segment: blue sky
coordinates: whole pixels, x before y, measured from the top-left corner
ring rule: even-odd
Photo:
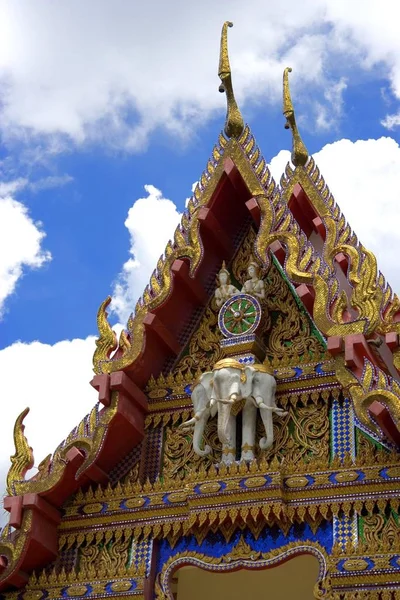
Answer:
[[[237,99],[264,155],[277,178],[288,160],[291,141],[281,114],[282,68],[292,66],[292,94],[303,138],[347,218],[365,245],[375,250],[381,268],[395,289],[400,287],[396,256],[400,189],[399,109],[400,87],[400,46],[395,17],[400,11],[395,0],[341,2],[287,0],[284,9],[256,0],[245,5],[238,1],[205,2],[200,6],[152,1],[145,7],[121,0],[115,2],[66,0],[58,3],[0,0],[0,370],[4,384],[0,433],[0,478],[4,478],[12,445],[12,427],[16,416],[27,404],[32,408],[25,428],[38,464],[90,409],[96,397],[86,382],[90,381],[97,307],[108,294],[114,295],[112,322],[125,322],[173,230],[194,182],[199,178],[225,120],[225,96],[219,93],[217,73],[220,29],[225,18],[235,21],[229,33],[231,63]]]

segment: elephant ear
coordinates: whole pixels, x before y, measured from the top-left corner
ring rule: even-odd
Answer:
[[[198,383],[194,388],[192,392],[192,396],[191,397],[195,413],[199,412],[207,406],[209,400],[206,389],[202,383]]]

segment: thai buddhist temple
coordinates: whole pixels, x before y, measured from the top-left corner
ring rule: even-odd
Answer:
[[[15,453],[11,458],[4,504],[10,519],[0,535],[0,600],[106,599],[137,600],[218,600],[267,599],[400,600],[400,301],[378,269],[376,257],[359,242],[299,134],[289,87],[289,67],[283,73],[283,115],[293,153],[280,182],[274,180],[250,127],[245,124],[235,99],[227,43],[228,21],[222,28],[219,70],[220,90],[227,96],[226,122],[179,224],[118,340],[109,323],[106,313],[110,298],[101,303],[97,316],[98,334],[89,381],[98,393],[98,403],[51,455],[43,459],[34,478],[25,478],[34,461],[23,422],[29,408],[16,419],[14,433]]]

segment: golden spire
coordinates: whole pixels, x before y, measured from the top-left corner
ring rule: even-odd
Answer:
[[[227,113],[224,130],[228,137],[238,138],[241,134],[244,128],[244,122],[234,96],[228,52],[227,35],[227,28],[233,26],[233,23],[226,21],[222,27],[220,51],[220,55],[219,70],[218,74],[221,80],[219,91],[226,93],[227,101]]]
[[[292,162],[295,166],[304,166],[308,159],[308,152],[306,147],[302,140],[297,127],[294,110],[290,94],[288,73],[292,71],[292,68],[288,67],[284,69],[283,80],[283,113],[286,118],[285,129],[291,129],[293,138],[291,158]]]

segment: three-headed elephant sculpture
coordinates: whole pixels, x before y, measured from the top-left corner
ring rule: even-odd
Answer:
[[[207,445],[202,451],[199,447],[208,418],[218,412],[218,437],[222,445],[222,462],[229,464],[236,460],[236,416],[242,410],[242,437],[241,460],[249,461],[254,458],[256,432],[257,410],[259,408],[265,431],[265,436],[261,438],[259,444],[262,449],[268,449],[273,444],[273,412],[283,416],[287,413],[276,406],[275,401],[276,381],[263,365],[258,364],[245,366],[235,359],[225,358],[215,364],[212,372],[205,373],[193,390],[192,399],[195,410],[195,417],[181,426],[186,427],[194,426],[193,446],[196,453],[202,455],[208,454],[211,450]],[[198,389],[199,384],[203,389]]]

